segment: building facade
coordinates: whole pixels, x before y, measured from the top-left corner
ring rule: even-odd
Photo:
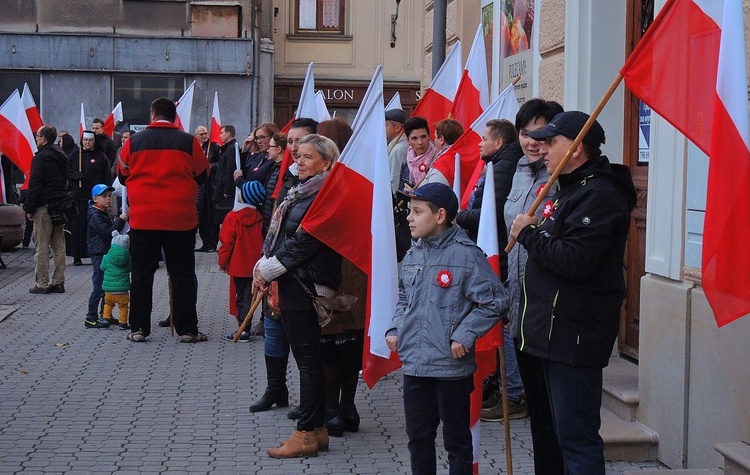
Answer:
[[[718,468],[731,459],[747,473],[750,462],[747,447],[750,440],[750,367],[744,360],[750,333],[750,317],[742,318],[719,329],[701,286],[700,259],[708,158],[659,116],[653,114],[620,84],[598,118],[608,135],[603,151],[613,161],[629,165],[638,191],[638,205],[633,214],[625,268],[629,293],[622,311],[621,328],[615,355],[637,363],[637,421],[658,435],[657,459],[672,468]],[[490,17],[496,40],[506,32],[506,21],[514,22],[525,9],[533,12],[534,28],[527,37],[532,54],[529,75],[531,95],[558,101],[566,108],[592,112],[615,79],[624,61],[665,1],[661,0],[484,0],[472,11],[463,10],[460,22],[446,29],[476,25]],[[503,60],[510,55],[502,43],[495,43],[500,52],[492,55],[493,78],[500,84],[507,84],[505,72],[516,64]],[[745,25],[750,24],[750,1],[743,0]],[[747,452],[730,454],[726,444],[736,443]],[[745,29],[746,51],[750,51],[750,33]],[[457,0],[448,3],[448,9],[460,10]],[[425,17],[429,17],[433,2],[426,2]]]
[[[382,64],[384,81],[384,100],[386,104],[398,91],[404,109],[408,114],[415,106],[420,92],[423,66],[422,46],[424,25],[423,5],[419,2],[403,2],[391,0],[356,1],[352,0],[274,0],[273,34],[275,49],[274,115],[276,123],[282,126],[292,117],[297,106],[308,63],[314,62],[315,89],[321,92],[331,114],[352,121],[377,66]]]
[[[190,128],[210,122],[214,93],[218,92],[222,123],[235,124],[239,130],[248,129],[259,120],[269,120],[272,115],[273,45],[269,35],[272,16],[271,2],[252,0],[100,0],[96,1],[50,0],[15,1],[0,0],[0,8],[4,12],[0,21],[0,94],[4,98],[27,82],[46,122],[60,129],[78,130],[82,102],[88,126],[94,117],[106,118],[116,103],[123,102],[124,123],[118,128],[139,128],[147,125],[149,104],[155,97],[164,96],[177,100],[192,81],[196,81]]]

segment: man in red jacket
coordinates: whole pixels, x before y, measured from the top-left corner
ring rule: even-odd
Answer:
[[[210,165],[198,139],[182,130],[174,124],[177,108],[172,100],[162,97],[151,103],[151,124],[143,131],[130,138],[121,149],[118,165],[118,175],[121,183],[126,186],[129,205],[131,252],[133,262],[130,313],[131,331],[126,337],[133,342],[143,342],[150,333],[152,304],[153,280],[162,248],[164,250],[166,266],[173,284],[174,325],[182,343],[206,341],[208,337],[198,331],[196,300],[194,237],[198,219],[196,204],[199,185],[205,183],[210,172]]]

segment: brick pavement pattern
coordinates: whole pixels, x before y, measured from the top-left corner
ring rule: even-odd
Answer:
[[[286,418],[286,409],[251,414],[246,407],[260,396],[266,386],[262,337],[255,337],[251,342],[232,344],[223,337],[237,328],[228,311],[228,277],[216,266],[216,254],[195,254],[199,282],[198,311],[201,330],[210,336],[208,343],[182,344],[164,328],[158,328],[155,322],[169,314],[166,272],[162,266],[155,276],[153,331],[146,344],[129,343],[120,329],[86,329],[83,325],[91,286],[91,265],[73,267],[69,257],[64,294],[34,295],[27,293],[33,283],[33,248],[2,253],[9,269],[0,270],[0,305],[21,305],[19,309],[0,322],[0,474],[171,473],[351,474],[406,474],[410,472],[402,404],[400,371],[388,376],[371,391],[361,382],[356,402],[362,419],[360,432],[331,439],[330,451],[315,458],[282,460],[269,458],[264,451],[290,435],[295,425]],[[480,473],[506,473],[502,423],[483,423]],[[533,475],[529,419],[511,420],[513,471],[519,475]],[[659,463],[607,462],[607,475],[617,475],[624,471],[663,468]],[[298,402],[296,366],[289,364],[291,403]],[[438,435],[438,473],[447,473],[447,461]]]

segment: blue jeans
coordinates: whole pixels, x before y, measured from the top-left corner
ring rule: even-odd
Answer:
[[[99,311],[104,294],[102,287],[103,277],[103,273],[101,269],[102,256],[90,256],[92,264],[92,282],[93,288],[89,298],[87,319],[93,321],[99,319]]]
[[[548,360],[542,360],[554,425],[557,435],[559,445],[562,452],[566,475],[605,475],[604,443],[599,433],[601,422],[600,414],[602,391],[602,369],[573,366]]]
[[[513,337],[510,331],[510,325],[503,325],[504,349],[506,363],[507,391],[508,399],[516,404],[524,398],[524,389],[519,369],[518,364]],[[498,380],[499,386],[502,390],[502,379],[498,370]]]
[[[263,320],[264,324],[264,352],[266,356],[270,356],[276,358],[288,358],[290,347],[288,339],[281,321],[267,316],[265,316]]]
[[[434,475],[436,471],[436,449],[435,445],[436,433],[439,423],[443,421],[443,436],[445,449],[448,453],[449,475],[471,475],[473,471],[473,449],[470,428],[470,395],[474,387],[472,376],[459,379],[446,379],[419,377],[404,375],[403,391],[406,427],[411,463],[411,470],[414,475]]]

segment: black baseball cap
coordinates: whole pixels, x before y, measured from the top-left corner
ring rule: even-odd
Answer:
[[[539,129],[529,132],[527,135],[536,140],[542,140],[557,135],[562,135],[570,139],[574,140],[590,117],[588,114],[578,111],[567,111],[558,114],[553,118],[551,122]],[[595,120],[591,127],[583,139],[582,143],[598,148],[600,145],[605,143],[605,132],[599,123]]]
[[[449,223],[453,221],[458,211],[459,202],[456,196],[451,188],[441,183],[429,183],[411,191],[397,192],[401,198],[407,201],[414,199],[431,202],[439,208],[445,208]]]

